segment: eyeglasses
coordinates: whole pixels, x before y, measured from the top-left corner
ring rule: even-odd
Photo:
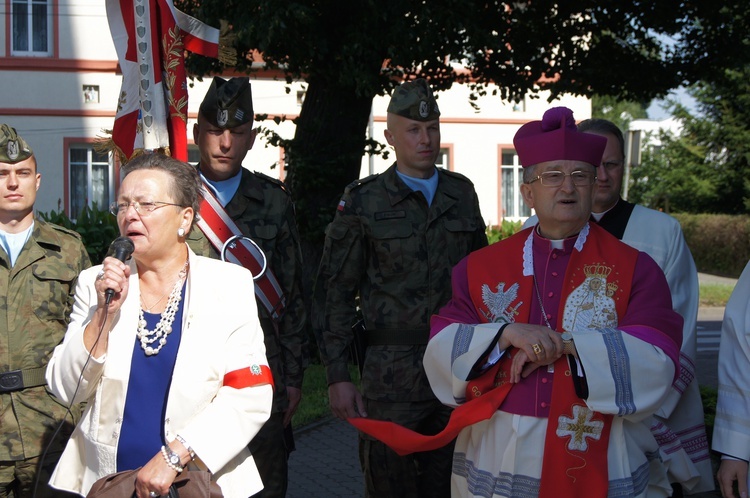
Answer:
[[[528,184],[534,183],[535,181],[540,180],[542,185],[548,187],[558,187],[563,184],[565,177],[570,176],[574,186],[587,186],[592,185],[596,181],[596,177],[593,172],[583,171],[574,171],[570,173],[564,173],[561,171],[548,171],[541,174],[529,181]]]
[[[602,162],[601,165],[605,170],[610,171],[611,171],[623,166],[624,163],[621,161],[609,161],[607,162]]]
[[[185,207],[178,204],[158,201],[146,202],[133,201],[131,202],[112,203],[109,207],[110,213],[116,216],[124,214],[131,205],[132,205],[136,212],[141,216],[147,215],[155,210],[155,209],[166,206],[170,206]]]

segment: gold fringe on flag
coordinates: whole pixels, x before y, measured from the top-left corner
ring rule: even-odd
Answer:
[[[111,153],[116,154],[121,164],[125,164],[129,160],[123,152],[115,143],[112,137],[112,130],[104,129],[102,131],[104,135],[99,135],[94,139],[93,148],[97,153],[103,154],[107,154]]]
[[[147,151],[141,148],[137,149],[134,149],[133,154],[128,158],[124,152],[117,146],[112,138],[112,130],[104,129],[102,131],[104,135],[100,135],[96,137],[93,143],[93,149],[98,153],[103,154],[107,154],[111,153],[116,154],[121,165],[125,164],[131,160],[145,153],[158,153],[171,156],[171,153],[169,147],[160,148],[152,151]]]

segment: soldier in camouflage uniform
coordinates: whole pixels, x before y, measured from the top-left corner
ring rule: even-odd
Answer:
[[[356,181],[346,188],[333,221],[327,228],[324,251],[317,278],[313,307],[313,324],[326,370],[331,408],[335,415],[342,419],[359,415],[394,421],[423,433],[435,433],[446,425],[450,412],[433,395],[423,369],[422,360],[428,338],[430,317],[449,300],[451,268],[470,252],[487,245],[484,225],[473,184],[464,176],[434,167],[440,146],[439,109],[426,80],[419,79],[403,84],[395,90],[388,108],[386,139],[395,151],[396,163],[383,173]],[[402,458],[379,442],[360,433],[359,450],[367,497],[448,497],[450,493],[452,446]],[[352,326],[356,320],[355,299],[359,296],[367,343],[362,376],[362,397],[351,381],[347,367],[349,347],[353,339]]]
[[[305,328],[306,315],[301,290],[301,252],[292,199],[285,185],[280,181],[242,167],[242,161],[253,145],[257,131],[253,129],[253,111],[251,89],[248,79],[236,77],[227,81],[216,77],[201,105],[197,123],[194,129],[194,139],[200,150],[199,172],[242,233],[260,246],[286,297],[286,311],[278,323],[274,322],[264,306],[259,301],[258,308],[264,334],[267,358],[274,378],[275,390],[271,417],[249,445],[265,487],[256,497],[285,497],[288,481],[288,455],[294,448],[290,420],[300,402],[304,368],[307,364],[307,338]],[[193,230],[187,241],[196,254],[218,258],[218,253],[200,230]]]
[[[31,149],[12,127],[2,124],[0,128],[0,497],[28,498],[32,496],[38,473],[37,498],[73,496],[51,489],[47,482],[80,415],[80,407],[75,405],[42,463],[40,457],[56,429],[66,418],[66,407],[56,401],[45,387],[45,369],[53,350],[62,340],[69,321],[76,281],[80,272],[90,266],[89,258],[78,234],[58,226],[34,219],[33,208],[41,176]]]

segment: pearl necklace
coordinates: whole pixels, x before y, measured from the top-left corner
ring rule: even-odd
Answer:
[[[172,324],[180,304],[183,283],[187,275],[189,262],[187,260],[178,274],[178,278],[169,296],[166,307],[153,331],[148,330],[146,327],[147,323],[144,317],[143,306],[140,307],[137,335],[139,337],[141,346],[147,356],[157,355],[167,342],[167,337],[172,331]],[[150,346],[158,341],[158,346],[154,347]]]

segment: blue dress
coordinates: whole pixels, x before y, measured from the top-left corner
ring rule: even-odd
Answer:
[[[139,337],[135,335],[130,374],[119,441],[117,451],[117,471],[130,470],[143,466],[158,453],[165,442],[164,433],[164,423],[169,390],[181,338],[181,334],[184,300],[181,300],[172,325],[172,331],[167,337],[167,341],[158,354],[147,356],[141,346]],[[161,318],[161,314],[143,313],[149,330],[153,330]],[[185,284],[183,284],[182,294],[184,298]]]

